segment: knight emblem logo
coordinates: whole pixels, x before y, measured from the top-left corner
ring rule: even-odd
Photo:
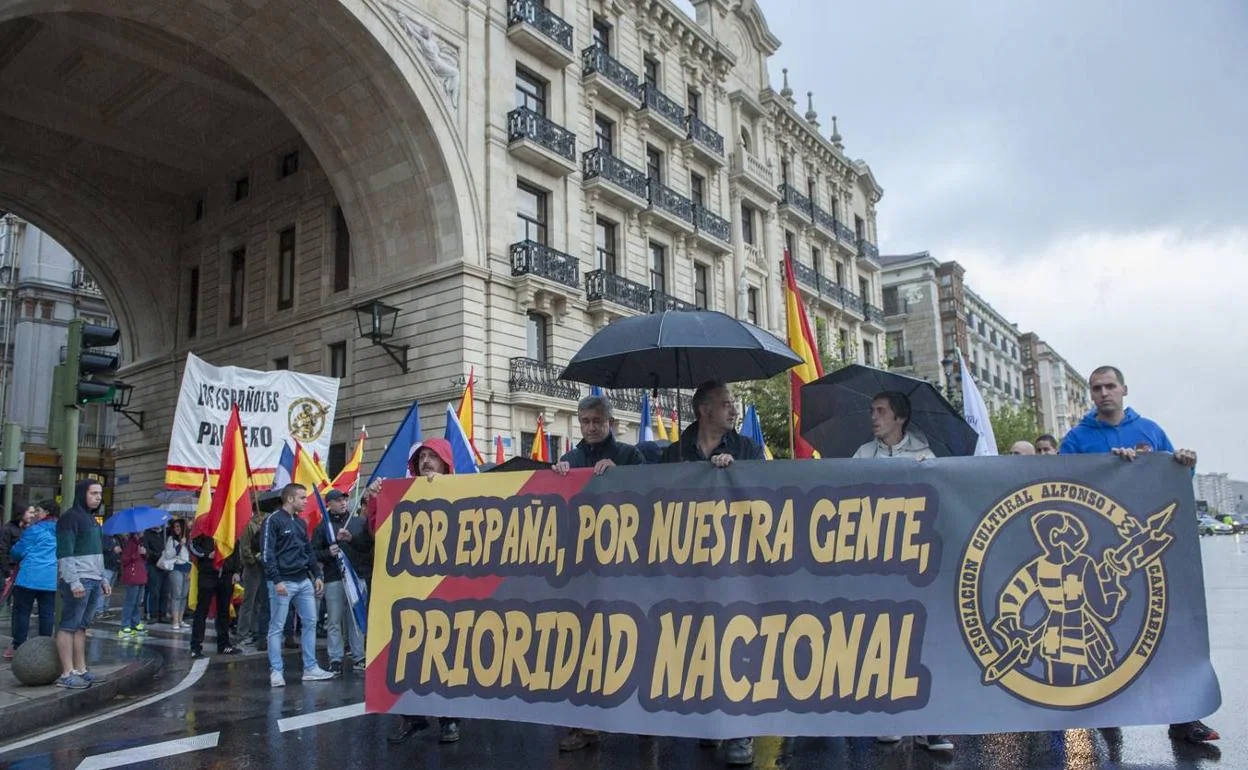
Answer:
[[[1168,604],[1164,555],[1174,539],[1170,526],[1177,503],[1139,518],[1090,486],[1057,481],[1032,484],[1002,499],[986,513],[972,535],[961,563],[957,584],[959,617],[963,637],[982,670],[983,684],[1000,687],[1029,703],[1055,708],[1082,708],[1106,700],[1130,685],[1152,658],[1164,630]],[[1026,542],[1031,558],[1011,564],[1002,553],[1017,554],[1020,542]],[[1008,540],[1012,547],[994,552],[993,545]]]
[[[288,426],[290,434],[300,442],[308,443],[316,441],[325,430],[328,407],[313,399],[304,397],[293,400],[288,410]]]

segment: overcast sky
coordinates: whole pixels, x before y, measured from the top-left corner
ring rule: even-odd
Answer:
[[[850,156],[867,160],[886,192],[879,208],[880,249],[884,254],[928,250],[939,259],[960,261],[971,286],[1024,331],[1035,331],[1084,374],[1104,362],[1124,369],[1130,391],[1127,403],[1162,424],[1175,444],[1198,450],[1201,469],[1248,479],[1248,361],[1242,296],[1248,286],[1248,152],[1241,137],[1248,122],[1248,61],[1240,44],[1248,32],[1248,4],[1238,0],[1179,3],[1167,0],[965,2],[894,0],[848,3],[819,0],[759,0],[771,28],[783,45],[771,62],[771,80],[778,90],[784,66],[804,113],[809,89],[825,135],[835,113]]]

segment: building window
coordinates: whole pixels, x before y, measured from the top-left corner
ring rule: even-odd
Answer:
[[[782,184],[788,185],[790,177],[790,168],[787,159],[781,159],[781,178]]]
[[[646,160],[647,174],[651,183],[663,184],[663,153],[652,146],[647,145],[646,152]]]
[[[228,322],[229,326],[237,326],[243,324],[245,303],[245,279],[246,257],[245,249],[241,248],[230,253],[230,278],[229,287]]]
[[[603,270],[613,274],[617,273],[617,226],[613,223],[598,217],[595,228],[596,250],[596,269]]]
[[[701,109],[701,94],[693,88],[688,88],[686,95],[686,110],[694,119],[700,119]]]
[[[693,203],[698,206],[703,207],[705,203],[704,195],[705,181],[703,177],[696,173],[690,172],[690,197]]]
[[[650,258],[650,283],[651,289],[666,293],[666,248],[662,245],[652,242],[649,244]]]
[[[838,201],[836,197],[832,197],[830,200],[830,213],[832,217],[834,222],[839,220],[838,205]]]
[[[346,442],[336,442],[329,445],[328,454],[326,460],[326,470],[330,479],[335,478],[342,470],[346,463],[347,455],[347,447]]]
[[[855,214],[855,235],[857,240],[861,241],[865,239],[865,221],[860,217]]]
[[[659,88],[659,74],[660,66],[658,61],[652,57],[647,55],[643,59],[643,82],[653,88]]]
[[[747,290],[747,320],[754,325],[758,325],[759,320],[758,307],[759,292],[757,288],[749,287]]]
[[[279,371],[289,370],[289,357],[285,356],[281,356],[273,359],[273,370]]]
[[[518,183],[517,213],[517,237],[518,241],[532,241],[542,244],[547,244],[547,196],[545,192],[524,183]]]
[[[279,310],[285,310],[293,307],[294,288],[295,280],[296,236],[295,227],[284,229],[279,235],[278,272],[278,293],[277,306]]]
[[[532,311],[528,311],[526,319],[526,356],[535,361],[545,363],[549,360],[548,319],[545,315]]]
[[[41,320],[53,320],[55,313],[55,303],[50,301],[43,301],[40,305],[40,314]]]
[[[194,208],[194,221],[198,222],[204,218],[205,210],[205,204],[203,199],[201,197],[195,201]]]
[[[839,261],[834,263],[836,284],[839,286],[844,286],[844,265]]]
[[[886,334],[886,354],[889,365],[900,366],[905,365],[904,356],[904,331],[891,331]]]
[[[848,360],[850,349],[848,330],[842,328],[838,330],[838,340],[840,355],[840,359],[843,361]]]
[[[875,366],[874,347],[872,342],[864,339],[862,343],[863,355],[863,363],[867,366]]]
[[[553,434],[547,434],[547,446],[548,456],[553,460],[563,455],[560,445],[562,440],[561,436]],[[535,439],[536,437],[535,433],[521,431],[521,456],[526,457],[531,457]]]
[[[868,280],[860,277],[859,280],[859,292],[863,301],[869,303],[871,299],[870,284]]]
[[[614,123],[610,120],[600,114],[595,114],[594,126],[595,134],[595,147],[600,151],[609,155],[613,155]]]
[[[547,116],[547,83],[543,79],[523,68],[517,66],[515,93],[517,108],[525,108],[542,116]]]
[[[334,245],[333,288],[334,293],[348,290],[350,281],[350,233],[341,207],[334,207],[334,232],[335,238]]]
[[[611,50],[610,42],[612,27],[606,20],[596,14],[593,18],[591,32],[593,43],[597,46],[605,53],[610,54]]]
[[[345,379],[347,375],[347,354],[345,342],[337,342],[327,346],[329,364],[328,369],[328,376],[340,379]]]
[[[755,225],[755,211],[748,205],[742,202],[740,212],[742,231],[742,239],[745,244],[752,245],[756,245]]]
[[[896,315],[900,313],[901,309],[899,301],[899,296],[897,287],[887,287],[882,290],[883,310],[885,315]]]
[[[741,129],[741,141],[743,149],[747,152],[751,152],[751,135],[747,128],[743,127]]]
[[[189,275],[188,283],[187,320],[187,334],[188,338],[196,337],[198,329],[200,278],[199,268],[191,268]]]
[[[800,254],[797,254],[795,234],[792,232],[786,230],[784,238],[785,240],[785,256],[795,260],[800,258]]]
[[[241,201],[247,198],[249,194],[249,176],[244,176],[235,180],[233,198],[235,202]]]
[[[811,251],[812,267],[817,277],[822,275],[822,262],[820,249],[812,246]]]
[[[24,316],[28,318],[34,318],[36,313],[37,301],[33,299],[26,299],[24,305]]]
[[[807,184],[807,195],[813,205],[818,205],[817,188],[814,180],[808,177]]]
[[[294,150],[282,156],[279,165],[279,178],[285,178],[293,175],[299,171],[299,150]]]
[[[694,268],[695,283],[694,292],[694,303],[698,310],[709,310],[709,292],[708,288],[709,280],[709,273],[708,268],[704,265],[695,263]]]

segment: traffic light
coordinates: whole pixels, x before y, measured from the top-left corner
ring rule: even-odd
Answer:
[[[90,403],[111,401],[114,394],[114,383],[101,379],[115,372],[119,366],[119,355],[98,351],[93,349],[117,344],[120,338],[120,329],[113,327],[107,327],[85,323],[81,318],[70,321],[65,360],[61,373],[62,377],[60,398],[63,405],[69,407]]]

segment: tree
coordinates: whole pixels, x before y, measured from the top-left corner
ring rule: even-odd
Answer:
[[[1014,443],[1021,440],[1033,441],[1040,431],[1037,417],[1033,407],[1021,408],[1008,404],[996,410],[990,410],[990,420],[999,453],[1006,454]]]

